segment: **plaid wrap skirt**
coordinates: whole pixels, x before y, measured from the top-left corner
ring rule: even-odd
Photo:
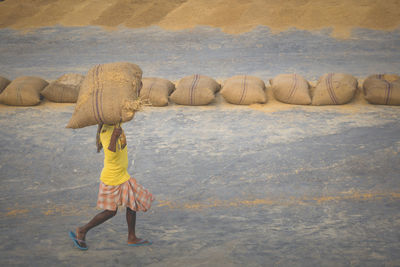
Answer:
[[[101,209],[114,211],[117,210],[118,206],[124,206],[129,208],[134,211],[146,211],[150,208],[154,198],[152,194],[135,180],[132,176],[129,180],[119,185],[113,186],[104,184],[103,182],[100,182],[97,204],[97,207]]]

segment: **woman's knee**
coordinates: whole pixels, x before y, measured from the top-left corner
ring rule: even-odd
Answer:
[[[128,207],[126,207],[127,211],[130,213],[135,213],[137,212],[133,210]]]
[[[117,208],[115,211],[111,210],[105,210],[105,211],[109,217],[114,217],[117,213]]]

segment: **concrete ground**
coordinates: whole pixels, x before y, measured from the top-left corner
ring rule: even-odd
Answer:
[[[152,247],[132,248],[126,245],[127,232],[123,209],[114,219],[88,233],[89,251],[82,252],[73,247],[67,233],[96,214],[95,205],[103,155],[95,153],[94,142],[96,127],[74,130],[64,128],[73,110],[73,105],[54,106],[47,104],[32,108],[0,108],[1,138],[1,226],[0,265],[91,265],[210,266],[287,266],[291,265],[300,266],[398,266],[400,262],[400,186],[399,177],[400,169],[399,108],[367,105],[350,104],[339,110],[333,108],[299,107],[274,111],[217,104],[207,107],[183,107],[149,108],[125,125],[128,141],[130,164],[129,171],[146,187],[153,192],[157,199],[150,211],[139,215],[137,226],[139,236],[154,241]]]
[[[349,39],[341,40],[330,37],[330,29],[312,32],[296,30],[294,29],[277,34],[272,34],[267,27],[260,26],[253,31],[237,35],[229,35],[211,27],[201,27],[179,31],[166,31],[156,26],[142,29],[133,29],[121,28],[116,31],[105,31],[97,27],[49,27],[26,33],[5,29],[0,29],[0,75],[13,79],[21,75],[36,75],[51,80],[69,72],[76,72],[84,74],[95,64],[120,61],[129,61],[137,64],[144,70],[144,76],[153,76],[176,80],[195,73],[206,75],[217,79],[226,78],[239,74],[255,75],[266,81],[281,73],[295,73],[303,75],[307,80],[317,80],[319,76],[329,72],[345,72],[360,78],[376,73],[398,73],[400,68],[400,29],[389,32],[364,29],[355,29]]]
[[[0,266],[39,266],[94,266],[400,266],[400,107],[368,105],[358,94],[356,101],[343,106],[315,107],[279,104],[271,98],[266,105],[238,106],[225,103],[220,99],[207,107],[188,107],[173,105],[162,108],[147,108],[124,126],[127,135],[131,174],[155,195],[156,199],[151,210],[138,215],[137,230],[139,237],[154,241],[151,247],[134,248],[126,246],[127,230],[123,208],[113,219],[87,234],[89,251],[83,252],[74,248],[67,232],[85,223],[98,212],[95,207],[103,155],[95,152],[95,126],[74,130],[64,128],[75,109],[73,104],[56,104],[45,102],[35,107],[7,107],[0,104],[0,229]],[[350,41],[333,40],[324,33],[314,33],[315,41],[306,42],[312,34],[295,31],[276,36],[265,32],[263,39],[283,53],[275,55],[272,46],[254,46],[262,41],[258,31],[234,37],[227,36],[209,28],[173,33],[151,28],[128,33],[124,30],[102,34],[97,29],[84,35],[78,32],[84,29],[72,29],[50,28],[23,36],[9,30],[0,30],[1,72],[10,78],[32,74],[53,79],[67,72],[88,69],[91,64],[127,59],[142,66],[146,76],[158,76],[176,80],[185,75],[198,72],[222,79],[238,73],[258,74],[265,80],[278,73],[296,71],[311,79],[327,71],[343,70],[359,77],[376,72],[396,72],[399,68],[399,34],[361,31]],[[143,53],[128,54],[129,47],[122,45],[131,39]],[[189,52],[182,47],[174,48],[173,40],[186,45]],[[154,57],[147,58],[143,55],[147,43],[147,57],[154,51]],[[107,43],[108,36],[121,36]],[[167,48],[163,50],[154,49],[163,45]],[[153,37],[155,46],[149,45]]]

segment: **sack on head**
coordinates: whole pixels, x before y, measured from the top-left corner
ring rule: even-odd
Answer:
[[[258,103],[265,103],[267,100],[265,92],[265,84],[262,80],[257,77],[245,75],[238,75],[230,78],[225,81],[222,89],[221,90],[221,94],[227,102],[234,104],[244,105],[248,105]]]
[[[101,123],[108,124],[115,124],[119,122],[125,122],[131,120],[139,107],[137,100],[141,84],[142,71],[138,65],[126,62],[120,62],[116,63],[112,63],[97,65],[90,69],[81,85],[79,94],[75,110],[66,128],[80,128]]]
[[[26,76],[22,76],[13,80],[3,91],[0,95],[0,102],[8,105],[21,106],[31,106],[39,104],[41,100],[40,97],[40,93],[49,83],[38,77]]]
[[[270,82],[274,96],[279,101],[290,104],[302,105],[306,105],[311,104],[311,98],[309,90],[309,83],[301,75],[295,74],[281,74],[270,80]]]
[[[210,103],[214,100],[216,92],[220,89],[220,85],[213,79],[209,77],[201,75],[196,74],[182,78],[178,83],[175,91],[171,94],[170,98],[174,103],[184,105],[206,105]]]
[[[147,100],[154,106],[168,106],[168,98],[175,88],[175,85],[167,79],[159,78],[142,78],[143,86],[140,92],[140,96],[143,100]]]
[[[340,73],[329,73],[320,77],[316,87],[315,88],[312,100],[312,105],[337,105],[344,104],[350,102],[353,98],[357,89],[358,82],[352,75]]]
[[[72,74],[66,74],[60,77],[55,81],[52,82],[42,90],[41,94],[47,99],[54,102],[63,103],[76,103],[78,98],[80,86],[84,78],[83,75],[71,73]]]
[[[371,75],[364,81],[363,86],[363,90],[364,96],[367,101],[372,104],[389,105],[400,105],[400,77],[396,75],[390,75],[384,74],[382,75]]]

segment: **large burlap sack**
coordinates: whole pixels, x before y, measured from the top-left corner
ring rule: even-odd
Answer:
[[[253,76],[243,75],[238,75],[230,78],[225,81],[220,93],[228,103],[243,105],[248,105],[258,103],[265,103],[267,100],[265,92],[265,84],[262,80],[258,78]]]
[[[364,81],[363,86],[363,90],[364,96],[367,101],[372,104],[389,105],[400,105],[400,77],[396,75],[371,75]]]
[[[101,123],[110,124],[115,124],[119,122],[125,122],[130,120],[134,117],[136,101],[141,83],[142,71],[139,66],[131,63],[122,62],[112,63],[97,65],[90,69],[81,85],[79,94],[75,110],[66,128],[80,128]]]
[[[270,82],[274,96],[277,100],[288,104],[305,105],[311,104],[311,98],[309,89],[310,87],[308,81],[304,79],[301,75],[295,74],[281,74],[277,76],[270,80]]]
[[[213,79],[209,77],[201,75],[196,74],[196,75],[187,76],[178,81],[175,91],[171,94],[170,98],[174,103],[184,105],[206,105],[213,101],[215,97],[215,93],[220,89],[220,85]]]
[[[0,95],[0,102],[8,105],[21,106],[31,106],[39,104],[41,100],[40,97],[40,93],[49,83],[38,77],[26,76],[22,76],[13,80],[4,90]]]
[[[9,85],[11,81],[1,76],[0,77],[0,95],[4,89]]]
[[[84,78],[83,75],[71,73],[72,74],[66,74],[60,77],[55,81],[52,82],[42,90],[41,94],[47,99],[54,102],[63,103],[76,103],[78,98],[80,86]]]
[[[350,102],[353,98],[357,89],[358,81],[352,75],[340,73],[329,73],[320,77],[320,78],[315,88],[314,93],[312,99],[312,105],[333,105],[344,104]]]
[[[167,79],[150,77],[142,79],[143,86],[140,92],[140,96],[143,100],[147,100],[154,106],[164,106],[168,105],[168,98],[175,88],[175,85]]]
[[[397,80],[400,79],[400,76],[395,74],[374,74],[369,76],[368,76],[366,80],[370,78],[377,78],[383,80],[385,80],[389,82],[392,82]]]

